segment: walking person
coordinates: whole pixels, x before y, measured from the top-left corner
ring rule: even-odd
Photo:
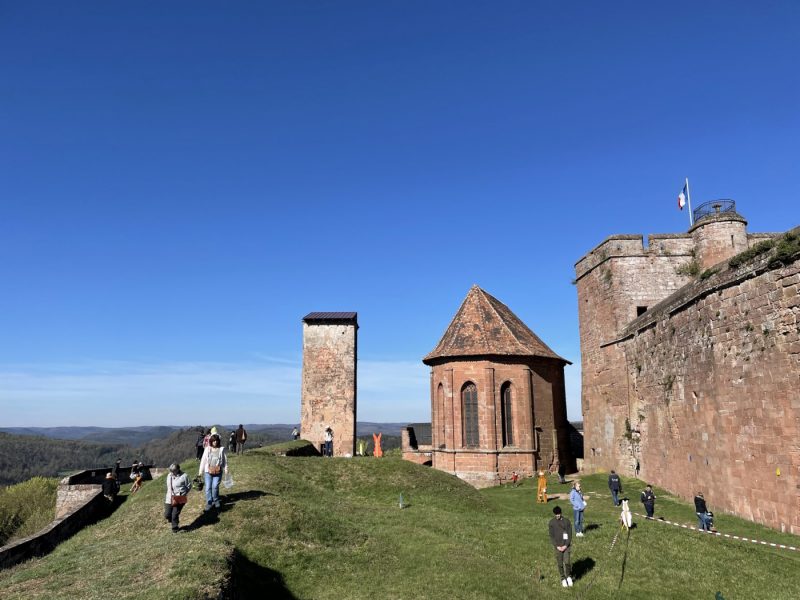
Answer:
[[[611,470],[608,480],[608,486],[611,492],[613,502],[615,507],[619,505],[619,496],[622,492],[622,487],[621,480],[618,474],[616,474],[615,470]]]
[[[219,486],[223,473],[228,473],[226,449],[221,446],[219,435],[215,434],[210,437],[210,444],[205,450],[199,466],[199,475],[204,477],[204,486],[206,498],[206,505],[204,510],[209,511],[212,507],[220,508],[219,493]]]
[[[550,540],[554,548],[555,556],[560,577],[561,577],[562,587],[572,587],[570,550],[572,535],[572,527],[569,520],[563,516],[560,506],[555,506],[553,509],[554,516],[549,523],[549,532]]]
[[[241,423],[235,433],[236,434],[235,439],[236,443],[236,447],[234,451],[239,454],[243,454],[244,449],[244,445],[247,440],[247,433],[242,424]]]
[[[573,488],[570,493],[570,501],[573,507],[575,534],[576,537],[584,537],[584,511],[587,505],[587,503],[582,492],[580,482],[576,481],[573,485]]]
[[[236,452],[237,446],[236,433],[237,432],[233,431],[230,434],[229,439],[229,443],[228,447],[231,452],[235,454]]]
[[[165,519],[171,523],[172,533],[177,533],[179,529],[179,516],[187,500],[190,488],[190,484],[187,474],[182,472],[179,464],[174,463],[169,466],[169,472],[166,479],[166,491],[164,515]]]
[[[694,501],[696,512],[698,519],[698,529],[704,531],[710,531],[710,525],[706,503],[703,495],[701,492],[697,492],[696,496],[694,497]]]
[[[331,457],[333,456],[333,432],[330,426],[325,428],[324,443],[324,456]]]
[[[293,441],[299,439],[299,431],[297,427],[294,427],[291,433]]]
[[[641,501],[644,505],[646,513],[648,519],[654,519],[654,506],[656,497],[654,493],[650,484],[647,484],[645,490],[641,492]]]
[[[196,451],[196,460],[201,460],[205,445],[205,434],[203,428],[198,428],[198,436],[195,443]]]

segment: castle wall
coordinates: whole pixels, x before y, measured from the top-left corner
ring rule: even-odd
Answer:
[[[800,263],[770,270],[768,255],[735,271],[728,270],[691,285],[628,326],[618,339],[601,349],[625,365],[616,387],[609,383],[609,392],[618,402],[602,406],[608,398],[591,397],[591,410],[583,416],[592,435],[587,436],[587,459],[593,468],[614,468],[630,474],[636,458],[641,462],[641,477],[689,500],[697,490],[703,491],[711,509],[724,511],[785,531],[800,534],[800,447],[797,442],[800,437]],[[602,457],[591,457],[591,445],[601,449]]]
[[[637,309],[650,309],[691,280],[689,276],[676,273],[680,267],[693,259],[693,242],[690,235],[649,235],[647,248],[643,247],[642,236],[612,236],[599,245],[576,264],[582,379],[582,409],[584,421],[584,466],[588,470],[619,468],[616,457],[607,450],[617,435],[614,425],[628,417],[628,397],[619,384],[627,378],[624,354],[616,347],[602,346],[637,317]]]
[[[303,364],[301,398],[301,436],[320,449],[324,441],[325,428],[330,426],[334,435],[333,452],[335,456],[355,453],[356,425],[356,391],[357,323],[347,323],[303,322]]]
[[[746,221],[738,215],[727,213],[716,215],[709,215],[701,219],[690,229],[695,245],[695,251],[701,271],[707,269],[747,249],[748,245],[748,237],[746,231]]]

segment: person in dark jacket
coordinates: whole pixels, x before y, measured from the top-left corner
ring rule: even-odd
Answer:
[[[611,492],[613,502],[615,507],[619,505],[619,496],[622,492],[622,487],[621,480],[618,474],[613,470],[611,470],[608,480],[608,486]]]
[[[704,531],[709,531],[710,529],[707,506],[702,493],[698,491],[694,499],[694,501],[696,512],[698,519],[698,529]]]
[[[554,518],[549,521],[549,532],[550,540],[554,548],[555,556],[559,572],[562,582],[562,587],[571,587],[573,583],[571,576],[571,569],[570,550],[572,535],[572,527],[570,521],[562,515],[562,509],[558,506],[553,507]]]
[[[205,438],[206,436],[204,428],[198,428],[198,436],[195,443],[196,449],[196,459],[199,460],[201,459],[205,448]]]
[[[645,490],[641,492],[641,501],[644,505],[648,519],[653,519],[654,515],[654,506],[656,497],[654,493],[650,484],[647,484]]]
[[[113,503],[117,495],[119,489],[117,481],[112,472],[107,473],[102,485],[102,491],[105,498],[109,501]]]

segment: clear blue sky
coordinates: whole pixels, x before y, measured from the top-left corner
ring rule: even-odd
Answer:
[[[732,197],[753,231],[781,231],[800,224],[800,82],[800,2],[557,3],[553,2],[1,2],[0,17],[0,424],[7,426],[181,424],[220,422],[291,422],[299,420],[302,316],[313,310],[359,311],[359,419],[382,421],[430,420],[428,374],[420,359],[435,346],[472,283],[501,299],[558,353],[575,364],[567,369],[569,415],[580,419],[580,357],[573,263],[610,233],[678,233],[688,228],[688,216],[675,205],[684,177],[690,177],[693,203]]]

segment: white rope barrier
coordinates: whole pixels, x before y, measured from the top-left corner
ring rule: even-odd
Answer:
[[[768,542],[735,535],[709,531],[704,531],[693,526],[670,521],[663,518],[648,518],[644,515],[632,511],[636,516],[644,518],[651,521],[662,522],[685,529],[687,529],[727,538],[761,545],[776,548],[800,552],[800,548],[793,546]]]

